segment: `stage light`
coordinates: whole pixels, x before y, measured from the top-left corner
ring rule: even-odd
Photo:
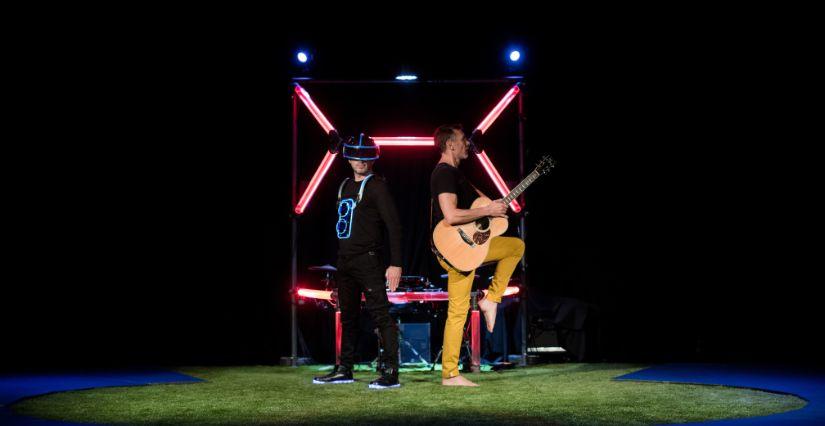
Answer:
[[[301,63],[306,63],[308,60],[309,59],[307,54],[305,52],[301,51],[299,51],[296,56],[297,56],[297,60]]]
[[[434,146],[434,140],[432,136],[422,137],[401,136],[399,137],[372,137],[376,144],[382,146]]]
[[[412,81],[417,80],[417,75],[403,74],[395,77],[396,80],[403,81]]]
[[[510,61],[515,62],[519,61],[520,57],[521,59],[521,54],[518,50],[514,50],[510,52],[509,57]]]

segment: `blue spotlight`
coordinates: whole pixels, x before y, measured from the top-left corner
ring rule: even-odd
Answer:
[[[396,80],[403,81],[412,81],[417,80],[417,76],[415,75],[407,74],[403,74],[395,77]]]
[[[308,60],[308,56],[305,52],[301,51],[300,50],[297,54],[297,60],[301,63],[306,63]]]
[[[519,61],[521,57],[521,53],[517,50],[514,50],[510,52],[509,57],[510,61],[515,62]]]

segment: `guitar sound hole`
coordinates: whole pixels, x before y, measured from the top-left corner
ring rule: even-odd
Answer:
[[[489,238],[490,234],[489,230],[488,232],[477,232],[477,233],[473,235],[473,240],[476,244],[481,245],[485,243]]]
[[[484,217],[484,218],[479,219],[475,222],[476,228],[479,232],[484,232],[488,230],[490,225],[490,221],[488,217]]]

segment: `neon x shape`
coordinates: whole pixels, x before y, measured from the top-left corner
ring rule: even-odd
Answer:
[[[296,214],[303,214],[316,191],[321,181],[337,156],[337,152],[327,151],[324,157],[312,177],[306,189],[300,198],[294,209]],[[483,134],[489,128],[520,91],[518,83],[507,92],[475,129]],[[295,93],[327,134],[336,130],[332,125],[304,88],[295,83]],[[400,136],[396,137],[372,137],[379,146],[434,146],[434,141],[432,137],[421,137]],[[496,187],[503,197],[511,191],[483,149],[476,156]],[[514,200],[510,204],[510,208],[517,213],[521,211],[520,205]]]

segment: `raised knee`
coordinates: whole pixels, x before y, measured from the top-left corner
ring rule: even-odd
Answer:
[[[522,239],[515,239],[515,254],[519,256],[520,257],[522,257],[525,251],[525,245]]]

